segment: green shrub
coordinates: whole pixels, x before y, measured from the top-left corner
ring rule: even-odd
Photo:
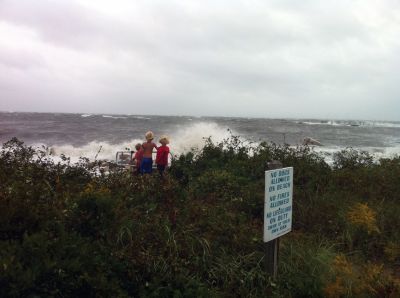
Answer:
[[[282,241],[281,248],[281,255],[279,271],[279,286],[290,293],[295,297],[324,297],[324,289],[328,280],[331,276],[330,266],[335,254],[332,246],[323,242],[319,243],[302,235],[292,235],[295,237],[288,237]]]
[[[394,273],[400,262],[400,238],[399,229],[400,157],[373,161],[368,154],[350,149],[336,154],[333,167],[329,167],[322,157],[308,147],[293,148],[269,143],[251,144],[235,136],[216,144],[207,139],[205,147],[176,157],[164,180],[155,175],[133,176],[117,167],[110,167],[109,173],[98,173],[98,163],[91,163],[83,157],[77,164],[71,164],[65,156],[63,163],[55,163],[48,157],[45,149],[35,150],[14,139],[6,143],[0,151],[0,297],[82,297],[133,297],[325,297],[336,289],[355,294],[338,277],[344,276],[337,267],[342,254],[352,256],[352,268],[367,268],[371,274],[378,271],[380,284],[373,288],[377,297],[381,293],[396,293],[398,282]],[[294,166],[293,232],[282,237],[278,280],[273,281],[264,271],[264,252],[262,239],[265,173],[267,161],[278,160],[285,166]],[[361,294],[368,290],[367,281],[360,283]]]

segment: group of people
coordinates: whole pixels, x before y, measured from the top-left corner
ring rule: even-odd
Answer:
[[[153,149],[157,149],[156,158],[156,162],[157,168],[162,178],[165,170],[168,165],[168,156],[170,152],[168,145],[169,143],[169,138],[166,136],[161,136],[159,140],[160,146],[158,146],[153,142],[154,138],[154,135],[152,131],[148,131],[145,135],[146,141],[147,142],[135,144],[136,152],[132,160],[136,163],[136,167],[137,173],[144,174],[152,174],[153,159],[152,157]]]

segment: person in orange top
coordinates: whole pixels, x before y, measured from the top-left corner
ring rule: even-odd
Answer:
[[[142,144],[143,150],[143,158],[141,164],[141,173],[144,174],[151,174],[152,172],[152,166],[153,162],[152,157],[152,153],[154,148],[157,149],[157,145],[153,142],[154,136],[153,132],[149,131],[145,134],[145,136],[147,141],[146,142]]]
[[[169,144],[169,138],[166,136],[162,136],[159,141],[162,145],[157,149],[156,162],[158,171],[159,171],[161,177],[163,177],[164,173],[165,170],[168,165],[168,156],[170,152],[169,147],[166,145]]]

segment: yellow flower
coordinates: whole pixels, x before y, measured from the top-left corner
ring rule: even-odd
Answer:
[[[337,255],[333,261],[332,266],[333,271],[334,271],[336,276],[333,282],[327,284],[324,289],[325,295],[328,297],[342,297],[347,295],[351,290],[351,285],[354,278],[355,272],[354,272],[352,263],[350,263],[344,255]]]
[[[83,192],[84,194],[88,194],[93,192],[94,190],[94,185],[92,183],[88,183],[85,188]]]
[[[107,187],[103,186],[99,187],[101,188],[95,187],[97,186],[92,183],[88,183],[83,191],[83,194],[109,194],[110,192],[110,191]]]
[[[344,255],[337,255],[334,260],[332,266],[333,264],[334,269],[336,272],[340,272],[342,275],[349,276],[353,274],[353,268],[352,264],[348,261]]]
[[[384,249],[384,252],[389,261],[393,262],[397,259],[400,258],[400,245],[397,243],[389,242]]]
[[[372,209],[366,204],[361,203],[357,203],[348,211],[347,216],[348,221],[353,225],[357,227],[365,228],[366,229],[368,233],[376,232],[380,232],[376,224],[376,212]]]
[[[330,283],[326,286],[324,290],[326,297],[331,298],[332,296],[332,298],[344,296],[347,292],[347,290],[341,278],[337,278],[334,282]]]

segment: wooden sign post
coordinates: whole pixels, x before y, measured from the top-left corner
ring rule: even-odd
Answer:
[[[272,161],[267,164],[268,169],[265,173],[265,193],[264,216],[264,234],[263,238],[265,243],[266,269],[269,275],[276,279],[278,266],[279,244],[279,237],[291,231],[292,221],[292,207],[293,185],[293,167],[282,168],[282,164],[278,161]]]

